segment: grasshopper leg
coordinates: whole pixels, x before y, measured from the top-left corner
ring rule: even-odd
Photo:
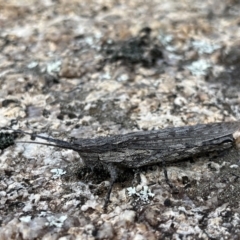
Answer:
[[[103,208],[105,212],[107,209],[108,204],[110,200],[110,195],[112,191],[113,186],[118,176],[117,172],[117,168],[114,164],[108,163],[106,166],[109,172],[111,178],[110,183],[110,187],[109,185],[108,191],[106,196],[104,205]]]

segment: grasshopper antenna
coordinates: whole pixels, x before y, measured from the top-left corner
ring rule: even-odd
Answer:
[[[77,151],[79,150],[79,147],[66,141],[61,140],[52,138],[50,137],[45,137],[34,133],[30,133],[20,130],[14,130],[14,132],[19,133],[26,134],[24,135],[29,135],[31,136],[31,140],[35,140],[37,138],[43,139],[47,141],[52,143],[37,142],[29,141],[16,141],[16,143],[24,143],[35,144],[39,144],[49,146],[59,147],[67,149],[71,149]]]

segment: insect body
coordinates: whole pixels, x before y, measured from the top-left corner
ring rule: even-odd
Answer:
[[[86,165],[91,162],[99,161],[106,164],[111,163],[128,168],[136,168],[161,162],[164,158],[164,162],[172,162],[176,161],[199,154],[228,148],[232,146],[234,142],[233,134],[239,130],[240,130],[240,122],[221,122],[223,123],[201,124],[197,125],[162,129],[162,130],[134,132],[122,135],[117,135],[106,137],[100,137],[92,139],[81,138],[69,142],[24,132],[20,130],[20,132],[30,135],[35,138],[40,138],[52,143],[52,144],[36,142],[31,142],[33,143],[49,145],[64,148],[71,149],[78,152],[83,158]]]
[[[161,130],[151,131],[144,131],[134,132],[122,135],[118,135],[106,137],[100,137],[93,139],[84,139],[80,138],[70,142],[28,133],[22,131],[18,131],[30,135],[33,137],[47,140],[50,143],[30,142],[33,143],[54,146],[62,148],[71,149],[78,152],[84,161],[86,165],[91,167],[94,172],[94,167],[103,167],[110,173],[111,179],[111,184],[109,188],[105,204],[105,208],[108,202],[112,187],[117,177],[119,169],[126,168],[137,168],[164,162],[166,164],[179,161],[183,159],[210,152],[224,150],[233,146],[235,141],[234,134],[240,130],[240,122],[220,122],[222,123],[201,124],[190,126],[167,128]]]

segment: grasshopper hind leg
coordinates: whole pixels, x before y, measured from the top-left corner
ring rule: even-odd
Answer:
[[[163,159],[162,161],[162,165],[164,174],[165,180],[167,184],[170,188],[172,192],[172,193],[176,194],[180,191],[176,188],[177,187],[173,185],[168,176],[168,174],[166,166],[166,163]]]

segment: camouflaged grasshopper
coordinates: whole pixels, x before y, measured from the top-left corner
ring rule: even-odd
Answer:
[[[50,143],[32,142],[24,142],[29,143],[41,144],[74,150],[79,153],[86,166],[94,170],[101,167],[109,172],[111,179],[110,184],[106,198],[104,208],[106,209],[109,200],[113,185],[118,176],[118,172],[123,169],[138,168],[161,163],[167,164],[179,161],[188,158],[204,154],[215,151],[221,151],[233,147],[238,141],[240,126],[240,121],[234,122],[225,122],[205,124],[200,124],[191,126],[175,127],[151,131],[142,131],[119,135],[89,139],[80,138],[69,142],[52,138],[29,133],[19,130],[15,132],[31,135],[32,139],[39,138],[47,141]],[[166,171],[165,173],[166,179],[168,180]]]

